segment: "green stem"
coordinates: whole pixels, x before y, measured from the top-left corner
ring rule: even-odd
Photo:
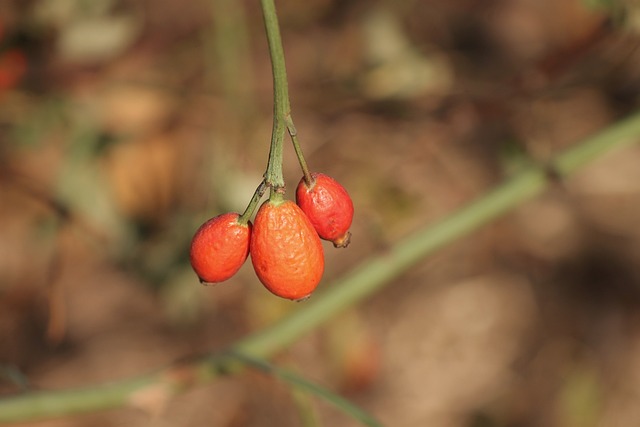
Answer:
[[[273,124],[270,150],[267,168],[265,175],[265,182],[271,189],[270,198],[276,196],[285,185],[282,171],[283,155],[283,142],[286,129],[285,119],[290,110],[290,106],[284,54],[274,0],[261,0],[263,14],[272,67],[274,100]]]
[[[111,384],[85,388],[50,392],[31,392],[0,400],[0,423],[4,423],[51,418],[96,411],[124,406],[132,403],[131,398],[139,391],[158,383],[158,379],[154,374],[130,379]]]
[[[304,179],[307,187],[311,188],[314,184],[314,180],[310,172],[297,137],[297,130],[293,122],[291,115],[290,114],[286,116],[286,120],[287,128],[291,138],[294,148],[297,157],[302,170]]]
[[[230,347],[228,352],[244,354],[256,358],[268,358],[281,351],[305,334],[332,318],[341,311],[353,306],[389,283],[409,268],[442,247],[469,234],[538,194],[550,185],[549,168],[533,167],[515,176],[486,195],[435,224],[428,226],[396,243],[389,251],[370,257],[344,276],[327,285],[310,300],[272,326],[245,337]],[[117,407],[133,403],[135,397],[148,390],[164,390],[179,391],[195,384],[207,382],[219,375],[221,371],[235,372],[231,365],[217,356],[208,355],[181,366],[181,375],[169,375],[177,369],[175,365],[164,368],[161,372],[124,380],[111,384],[70,390],[33,392],[0,399],[0,423],[24,421]],[[640,111],[555,157],[549,164],[555,173],[564,178],[606,153],[635,141],[640,135]],[[184,378],[184,384],[178,384],[176,378]],[[172,378],[171,387],[167,387],[167,378]]]
[[[370,414],[364,411],[343,397],[291,371],[276,366],[269,363],[262,359],[255,358],[239,353],[230,353],[230,357],[234,358],[241,362],[245,365],[271,375],[284,381],[299,389],[320,397],[354,419],[369,427],[382,427],[382,424],[378,421]]]
[[[264,179],[260,184],[255,191],[253,196],[243,214],[239,217],[238,222],[245,225],[247,224],[255,211],[258,203],[264,194],[266,187]]]

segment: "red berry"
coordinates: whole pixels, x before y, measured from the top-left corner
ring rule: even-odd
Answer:
[[[332,178],[322,173],[312,173],[313,183],[308,187],[303,177],[299,182],[296,192],[296,202],[308,217],[321,238],[333,242],[335,247],[345,247],[349,244],[351,235],[349,228],[352,222],[354,210],[353,203],[345,188]]]
[[[216,283],[224,281],[232,277],[240,268],[248,256],[252,223],[242,224],[238,222],[239,215],[235,213],[226,213],[210,219],[197,230],[192,240],[190,251],[190,259],[192,267],[202,283]]]
[[[268,200],[261,206],[256,215],[251,240],[251,260],[258,278],[269,291],[278,296],[293,300],[300,300],[309,297],[320,282],[324,269],[324,255],[321,242],[316,232],[306,216],[296,204],[289,200],[278,202]]]

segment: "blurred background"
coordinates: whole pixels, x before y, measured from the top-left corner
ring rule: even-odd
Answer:
[[[201,287],[188,264],[188,245],[195,229],[206,219],[226,211],[243,211],[265,170],[271,129],[272,97],[271,71],[259,2],[230,0],[30,0],[0,2],[0,395],[40,389],[60,389],[102,383],[148,372],[182,357],[218,350],[300,306],[275,298],[260,285],[248,262],[232,280],[212,288]],[[403,237],[444,217],[531,163],[544,163],[550,156],[634,111],[640,103],[640,6],[634,0],[306,0],[277,0],[285,50],[294,120],[310,167],[336,177],[351,193],[356,208],[352,244],[346,251],[326,246],[325,287],[368,256],[383,252]],[[610,155],[503,218],[412,268],[374,297],[340,315],[281,354],[275,361],[349,397],[391,427],[634,426],[640,419],[640,145]],[[129,408],[29,424],[36,426],[300,426],[301,399],[273,378],[250,372],[187,391],[155,415]],[[340,427],[357,424],[321,401],[311,400],[321,425]],[[285,171],[290,196],[301,175],[293,151],[286,144]]]

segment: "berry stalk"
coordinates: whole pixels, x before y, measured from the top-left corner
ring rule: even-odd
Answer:
[[[293,146],[304,176],[305,181],[309,187],[313,185],[313,179],[303,155],[302,150],[297,138],[297,131],[292,120],[284,53],[274,1],[270,0],[261,0],[263,14],[272,68],[274,97],[274,116],[270,154],[265,179],[266,184],[271,188],[270,199],[281,199],[282,188],[284,188],[284,183],[282,167],[283,140],[286,129],[292,140]]]
[[[266,187],[264,179],[259,185],[255,191],[248,205],[242,215],[238,219],[238,223],[245,225],[247,224],[255,211],[258,203],[264,194]]]
[[[309,187],[313,187],[314,179],[309,169],[305,159],[300,145],[297,136],[297,129],[296,129],[290,114],[286,118],[287,128],[293,144],[295,152],[302,170],[305,183]]]
[[[286,129],[286,119],[290,111],[290,105],[284,53],[274,1],[270,0],[261,0],[261,4],[265,26],[270,57],[272,67],[274,100],[273,123],[271,143],[267,168],[265,175],[265,184],[270,187],[270,198],[280,199],[285,185],[282,171],[283,155],[283,142]]]

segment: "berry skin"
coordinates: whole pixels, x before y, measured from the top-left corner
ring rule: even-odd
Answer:
[[[310,296],[320,282],[324,269],[324,255],[321,241],[309,220],[300,208],[290,200],[278,201],[266,200],[259,209],[256,215],[251,240],[251,260],[258,278],[269,291],[280,297],[293,300],[302,300]]]
[[[190,251],[190,259],[192,267],[202,283],[216,283],[224,281],[230,278],[237,272],[248,257],[251,232],[252,228],[251,223],[243,224],[238,222],[239,215],[235,213],[225,213],[208,220],[197,230],[192,240]]]
[[[333,242],[335,247],[345,247],[349,244],[351,235],[349,228],[352,222],[354,211],[353,203],[345,188],[332,178],[322,173],[312,173],[313,182],[310,188],[302,177],[296,189],[296,202],[309,218],[319,236],[323,239]]]

